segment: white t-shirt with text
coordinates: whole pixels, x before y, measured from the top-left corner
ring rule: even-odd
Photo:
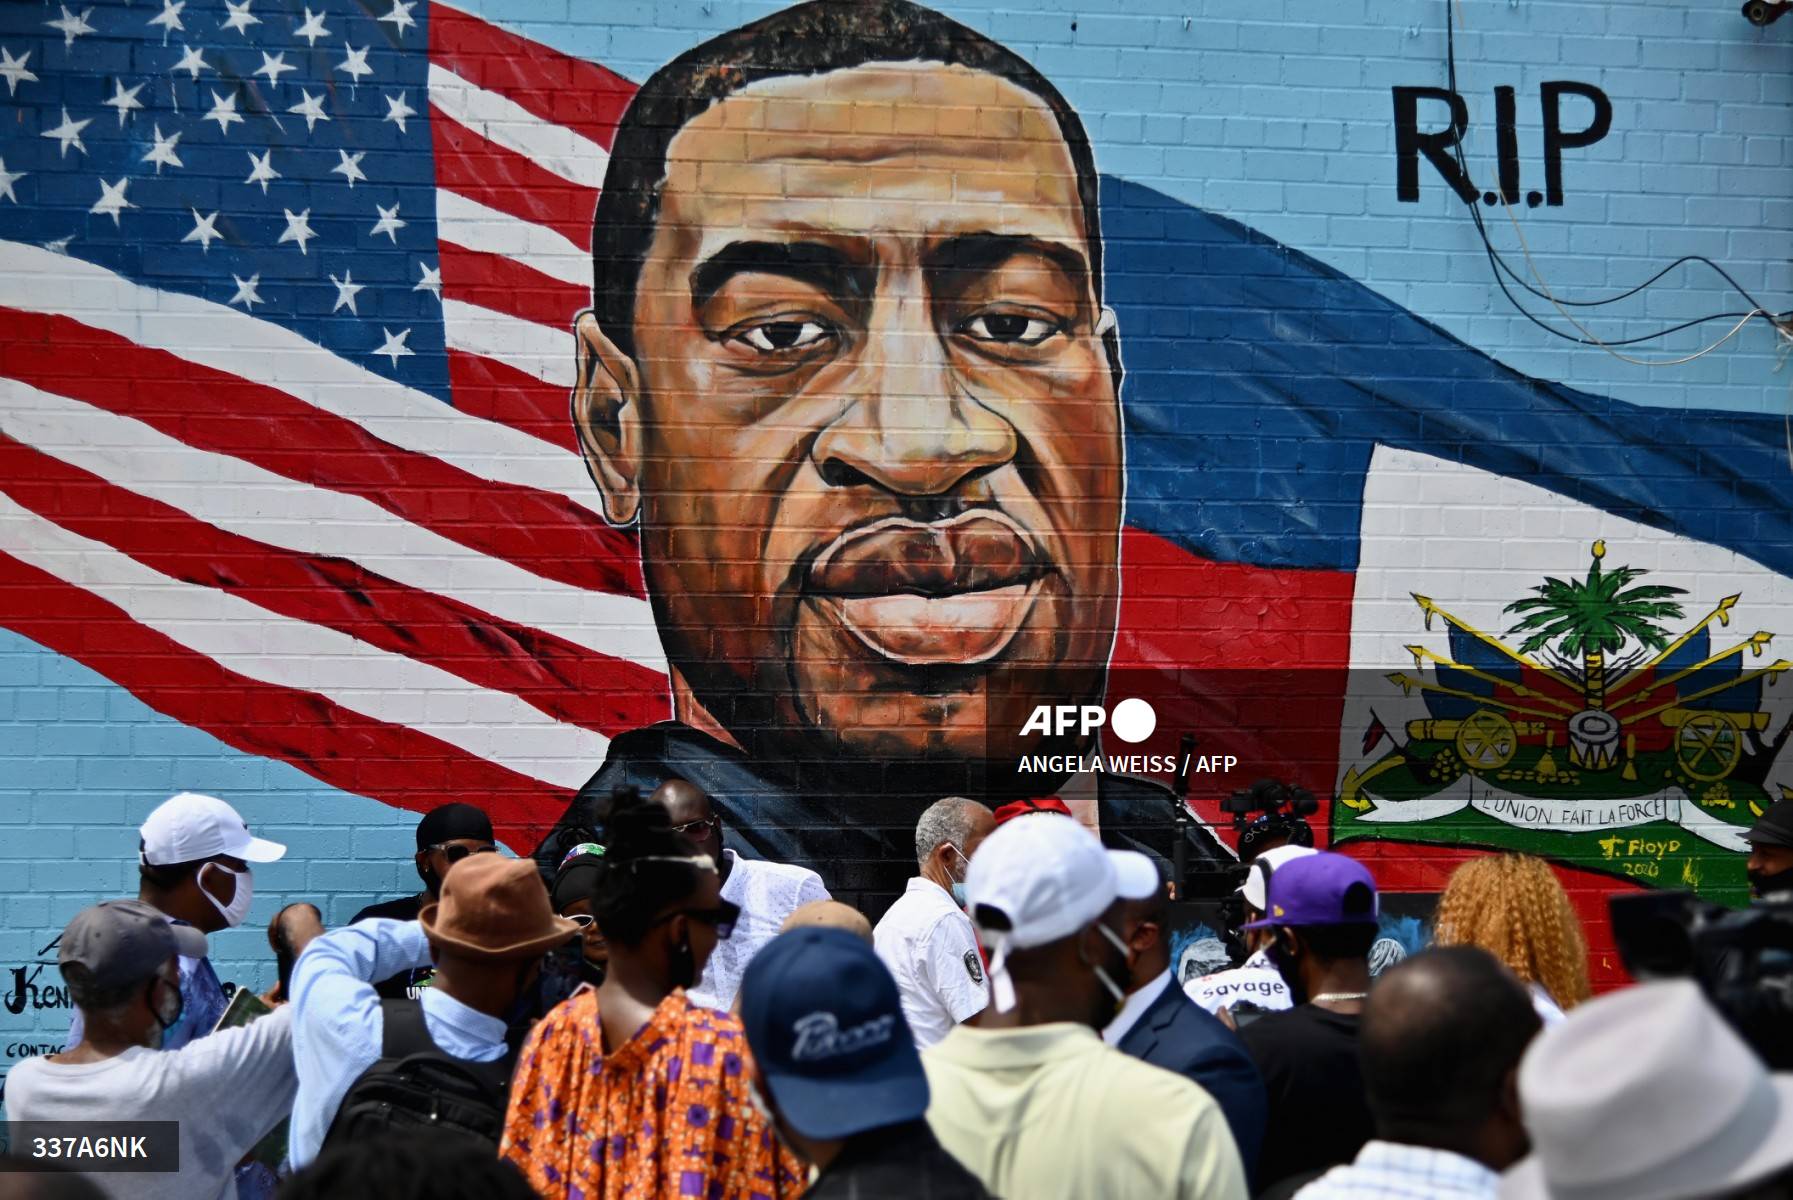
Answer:
[[[1262,950],[1248,957],[1239,967],[1190,980],[1184,985],[1185,991],[1193,1001],[1213,1015],[1222,1010],[1245,1002],[1268,1012],[1292,1008],[1292,996],[1285,981]]]

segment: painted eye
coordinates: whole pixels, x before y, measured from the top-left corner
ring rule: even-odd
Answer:
[[[1061,323],[1043,317],[1014,312],[995,312],[979,314],[962,323],[959,330],[979,341],[1008,345],[1037,346],[1063,329]]]
[[[831,336],[832,332],[828,326],[816,321],[791,319],[769,321],[743,329],[735,338],[762,354],[774,354],[806,349]]]

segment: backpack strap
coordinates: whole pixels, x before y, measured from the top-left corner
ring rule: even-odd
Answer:
[[[428,1031],[421,1000],[402,998],[385,998],[381,1000],[382,1026],[381,1059],[401,1059],[417,1053],[442,1052]]]
[[[480,1061],[459,1058],[440,1047],[429,1033],[421,999],[387,998],[381,1001],[383,1023],[381,1061],[397,1062],[415,1055],[437,1056],[452,1062],[503,1096],[508,1090],[509,1081],[515,1062],[514,1052],[508,1050],[496,1060]]]

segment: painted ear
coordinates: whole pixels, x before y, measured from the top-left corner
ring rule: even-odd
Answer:
[[[604,334],[594,314],[588,311],[579,316],[575,327],[578,361],[578,379],[571,401],[573,419],[587,468],[602,495],[606,518],[616,526],[634,524],[640,511],[639,473],[642,429],[641,422],[639,373],[633,361]]]

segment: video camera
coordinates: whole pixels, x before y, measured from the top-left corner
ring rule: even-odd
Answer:
[[[1237,832],[1240,863],[1247,864],[1265,849],[1282,844],[1312,847],[1315,838],[1307,818],[1318,811],[1318,801],[1308,789],[1264,778],[1220,801],[1220,809],[1231,815],[1234,828]]]
[[[1694,978],[1721,1012],[1774,1071],[1793,1070],[1793,901],[1760,902],[1739,911],[1701,900],[1692,893],[1676,891],[1614,896],[1608,901],[1616,943],[1627,970],[1637,979]]]

